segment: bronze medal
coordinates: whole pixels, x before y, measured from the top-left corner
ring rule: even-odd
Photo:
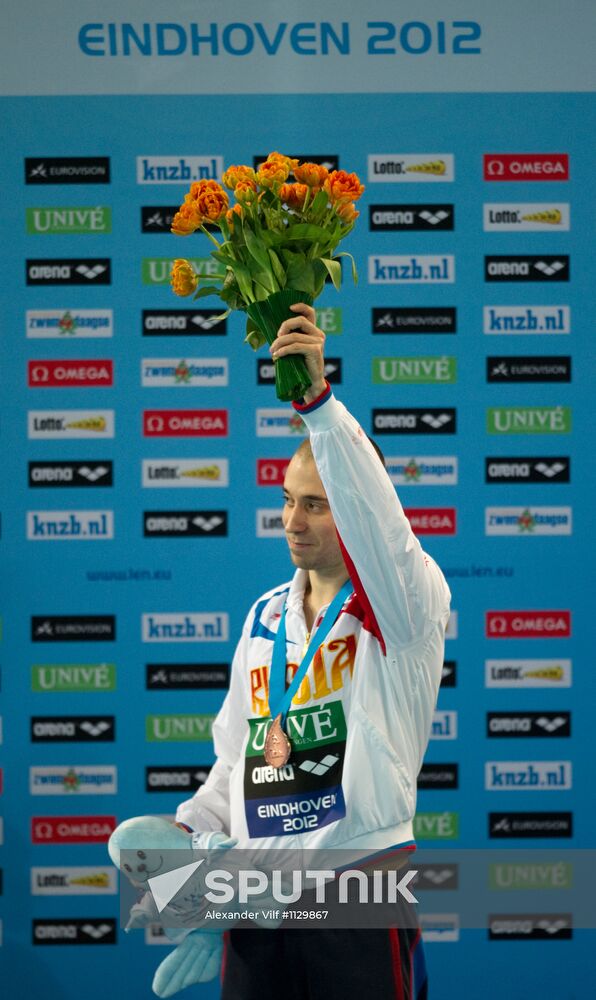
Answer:
[[[267,764],[275,768],[279,768],[285,765],[289,759],[291,752],[291,744],[281,725],[281,713],[276,716],[270,727],[265,741],[264,750],[264,758]]]

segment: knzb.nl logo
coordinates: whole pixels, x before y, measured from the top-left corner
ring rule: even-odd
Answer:
[[[485,790],[537,790],[541,791],[552,790],[567,790],[572,788],[572,765],[570,761],[486,761],[485,766]]]
[[[571,330],[571,311],[568,305],[553,306],[537,305],[528,306],[516,305],[492,306],[484,306],[483,313],[484,322],[483,327],[484,333],[497,335],[568,334]]]
[[[229,620],[228,614],[223,612],[203,613],[190,612],[177,614],[159,613],[147,613],[142,615],[141,624],[141,638],[143,642],[223,642],[228,640]]]
[[[371,255],[368,259],[368,281],[372,284],[436,284],[453,283],[455,279],[455,259],[453,255],[421,255],[417,256],[401,255]]]
[[[138,156],[136,160],[137,168],[137,184],[188,184],[193,181],[206,180],[220,180],[223,169],[223,157],[219,155],[205,155],[201,156]]]
[[[114,539],[114,527],[113,510],[53,510],[51,511],[27,511],[27,539],[32,541],[45,540],[99,540]]]

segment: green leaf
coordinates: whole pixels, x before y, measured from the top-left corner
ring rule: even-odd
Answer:
[[[295,289],[301,291],[305,291],[312,295],[314,294],[315,286],[315,272],[313,263],[302,259],[297,259],[288,266],[287,275],[287,283],[286,287]]]
[[[255,351],[265,343],[266,339],[260,330],[251,318],[247,316],[245,343],[249,344],[251,348]]]
[[[218,288],[205,286],[199,288],[196,292],[193,297],[195,300],[209,296],[216,295],[220,296],[222,290]]]
[[[285,287],[286,281],[286,273],[277,255],[273,249],[269,249],[268,253],[273,269],[276,278],[281,288]]]
[[[259,265],[261,269],[269,270],[270,263],[267,250],[264,244],[259,238],[248,226],[244,226],[243,230],[247,248],[250,254]]]
[[[334,287],[339,291],[341,287],[341,266],[339,261],[328,258],[319,258],[321,262],[327,270],[331,278]]]
[[[345,256],[349,258],[351,262],[352,276],[354,284],[358,285],[358,275],[355,261],[353,256],[349,253],[345,251],[341,251],[336,254],[336,258],[337,257]]]
[[[249,303],[253,301],[254,297],[252,279],[250,271],[246,266],[237,261],[234,264],[233,272],[242,296]]]
[[[289,240],[306,240],[326,244],[329,239],[329,233],[327,229],[310,223],[298,223],[288,227],[285,233],[285,238]]]

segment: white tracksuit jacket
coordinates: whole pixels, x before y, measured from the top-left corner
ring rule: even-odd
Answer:
[[[302,602],[308,573],[298,568],[291,581],[263,595],[249,611],[233,661],[230,688],[212,729],[217,760],[203,786],[177,809],[176,819],[197,831],[223,830],[238,839],[238,847],[303,849],[348,848],[369,853],[412,841],[417,777],[427,745],[441,676],[450,593],[439,567],[423,551],[404,514],[394,488],[360,425],[328,389],[310,405],[293,404],[308,426],[314,456],[344,550],[354,590],[312,663],[292,702],[286,727],[293,747],[289,763],[278,771],[265,765],[262,750],[268,723],[268,674],[280,613],[287,596],[288,677],[293,674],[292,660],[299,662],[307,635]]]

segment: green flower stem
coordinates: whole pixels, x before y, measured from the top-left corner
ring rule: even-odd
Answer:
[[[247,314],[262,334],[270,346],[276,338],[279,327],[283,321],[292,315],[289,310],[290,305],[300,302],[312,303],[312,297],[300,290],[286,288],[269,296],[264,300],[247,305]],[[287,355],[275,361],[276,391],[278,399],[286,402],[302,398],[312,383],[304,359],[302,355]]]

